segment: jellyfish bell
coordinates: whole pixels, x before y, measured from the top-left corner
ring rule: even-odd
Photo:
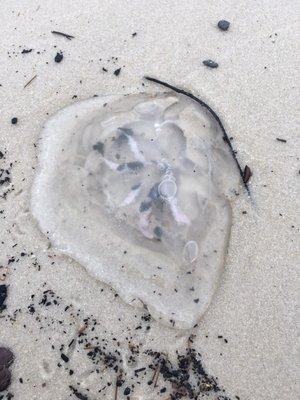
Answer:
[[[112,286],[127,303],[139,306],[146,305],[153,317],[164,324],[183,329],[192,328],[206,310],[211,300],[222,272],[230,233],[232,192],[239,186],[239,175],[229,150],[225,145],[220,127],[206,110],[190,99],[172,92],[97,97],[73,104],[59,111],[46,122],[41,132],[39,149],[38,166],[32,189],[31,210],[41,230],[50,240],[55,248],[76,260],[94,277]]]

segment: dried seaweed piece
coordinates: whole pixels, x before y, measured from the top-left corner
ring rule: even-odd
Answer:
[[[76,38],[75,37],[69,34],[63,33],[64,32],[55,31],[51,31],[51,33],[57,35],[62,36],[68,39],[69,40],[74,39],[72,38]]]
[[[7,286],[5,285],[0,285],[0,312],[4,310],[5,308],[6,310],[6,307],[5,303],[7,296]]]
[[[251,170],[248,166],[247,164],[244,169],[243,175],[243,179],[246,184],[247,184],[250,179],[252,175],[252,171]]]
[[[235,150],[234,150],[229,137],[227,133],[221,120],[215,111],[207,104],[202,100],[193,95],[193,94],[162,81],[145,75],[145,79],[161,85],[175,91],[176,92],[188,97],[195,101],[208,110],[215,119],[219,125],[222,131],[224,140],[229,147],[231,153],[234,160],[236,164],[240,175],[243,181],[245,188],[250,196],[250,191],[248,186],[244,179],[244,173],[237,158]]]

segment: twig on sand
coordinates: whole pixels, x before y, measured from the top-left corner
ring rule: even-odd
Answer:
[[[119,381],[116,381],[115,389],[115,393],[114,400],[117,400],[118,396],[118,387],[117,382]]]
[[[30,79],[24,86],[24,89],[32,83],[35,78],[36,80],[37,75],[36,75]]]
[[[158,363],[155,369],[152,377],[150,381],[149,380],[149,385],[154,383],[154,387],[156,387],[161,366],[160,363]]]
[[[159,364],[158,367],[156,371],[156,375],[153,384],[154,382],[154,388],[158,387],[157,386],[158,378],[159,378],[160,370],[161,366]]]
[[[122,382],[122,377],[123,373],[122,370],[121,370],[116,380],[115,391],[114,400],[117,400],[118,398],[118,389],[124,382],[123,380]]]

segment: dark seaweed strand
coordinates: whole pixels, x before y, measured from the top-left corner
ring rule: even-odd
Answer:
[[[176,87],[172,85],[152,77],[145,76],[144,78],[147,80],[161,85],[190,98],[208,110],[210,114],[214,117],[220,127],[222,131],[224,140],[229,147],[232,156],[236,164],[242,181],[247,192],[249,196],[251,195],[249,187],[244,177],[244,173],[238,160],[235,152],[233,148],[228,135],[219,117],[213,109],[207,104],[202,100],[198,98],[194,95],[182,89]]]
[[[56,31],[51,31],[52,34],[54,34],[62,36],[68,39],[69,40],[74,39],[72,38],[76,38],[73,36],[62,32]]]

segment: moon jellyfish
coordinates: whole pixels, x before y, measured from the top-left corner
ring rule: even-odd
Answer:
[[[41,133],[37,173],[33,185],[31,203],[32,212],[41,230],[50,240],[55,248],[76,260],[94,277],[112,286],[127,304],[147,308],[154,318],[168,325],[183,329],[191,328],[205,312],[215,291],[224,265],[231,225],[231,203],[239,181],[239,174],[230,150],[224,141],[220,126],[207,110],[191,99],[174,92],[160,92],[98,97],[73,104],[59,111],[46,122]]]

